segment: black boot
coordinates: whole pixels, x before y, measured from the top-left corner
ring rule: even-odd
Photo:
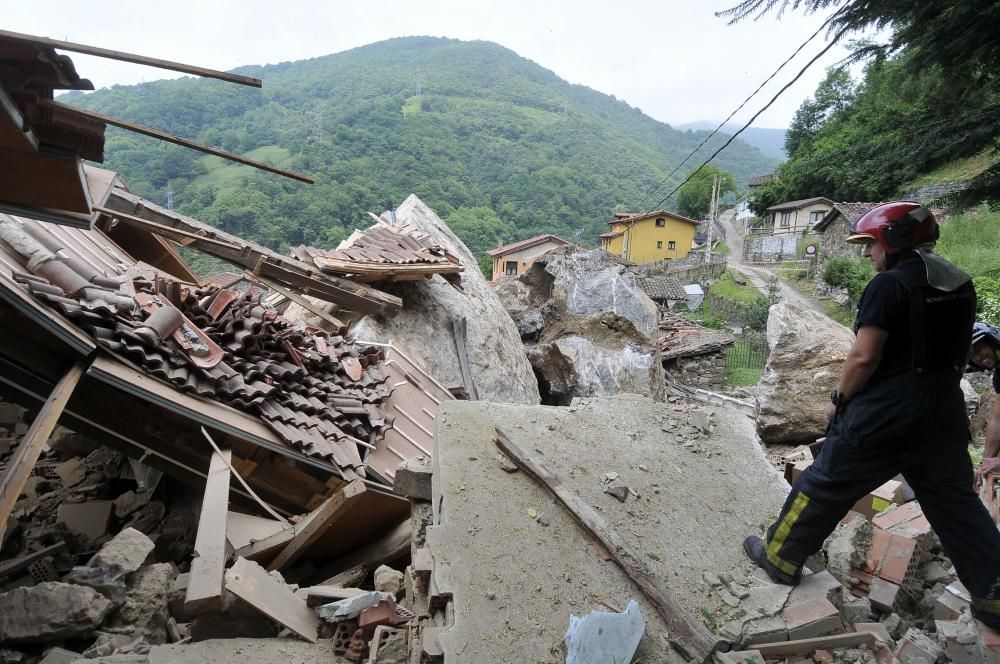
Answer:
[[[776,567],[768,560],[764,542],[759,536],[748,536],[743,543],[744,550],[748,556],[755,564],[766,572],[770,579],[776,583],[786,585],[798,585],[800,578],[800,574],[790,575],[783,572]]]

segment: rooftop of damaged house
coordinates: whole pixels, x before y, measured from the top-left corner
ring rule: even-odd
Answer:
[[[285,256],[138,197],[102,163],[105,126],[122,127],[309,183],[310,178],[143,126],[54,102],[53,91],[93,87],[58,50],[118,58],[259,87],[257,79],[38,37],[0,31],[0,145],[6,166],[0,188],[0,662],[367,662],[371,664],[542,662],[984,662],[1000,656],[1000,637],[970,619],[968,595],[905,483],[892,480],[858,503],[795,588],[774,584],[742,554],[740,541],[778,512],[790,482],[812,459],[807,443],[823,434],[822,408],[840,364],[852,338],[790,302],[773,307],[765,376],[751,397],[719,393],[722,365],[733,336],[703,327],[668,310],[689,296],[676,277],[645,272],[604,252],[565,244],[534,258],[517,277],[487,283],[469,250],[416,195],[331,250],[300,245]],[[228,262],[232,271],[203,278],[184,261],[180,247]],[[992,482],[982,498],[1000,515]]]

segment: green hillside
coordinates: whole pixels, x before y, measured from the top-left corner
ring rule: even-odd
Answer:
[[[118,170],[136,193],[163,204],[170,193],[175,208],[231,232],[242,234],[278,249],[303,242],[320,246],[334,245],[355,227],[368,225],[367,211],[380,212],[415,192],[444,217],[475,252],[546,231],[591,244],[615,209],[655,206],[668,189],[648,193],[707,133],[677,131],[617,99],[565,81],[551,72],[494,43],[417,37],[391,40],[312,60],[241,68],[238,72],[263,79],[263,90],[188,78],[65,95],[62,100],[151,126],[309,174],[318,182],[306,185],[109,127],[105,165]],[[771,171],[777,161],[738,141],[715,161],[741,184],[752,175]],[[698,156],[706,157],[724,139],[717,137]]]

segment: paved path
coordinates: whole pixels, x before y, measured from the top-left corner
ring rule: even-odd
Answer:
[[[785,282],[781,277],[780,272],[758,265],[748,265],[742,262],[743,248],[743,239],[733,222],[736,210],[730,209],[720,214],[720,221],[726,229],[726,243],[729,248],[728,261],[728,268],[744,275],[750,283],[762,293],[766,294],[769,280],[777,276],[782,299],[797,303],[806,308],[810,308],[820,313],[825,313],[820,305],[812,299],[805,296]]]

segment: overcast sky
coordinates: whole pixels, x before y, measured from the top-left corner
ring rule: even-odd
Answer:
[[[351,2],[286,0],[248,0],[226,3],[209,0],[172,0],[160,3],[114,0],[55,0],[40,4],[0,0],[1,28],[223,70],[249,64],[266,64],[316,57],[399,36],[425,35],[494,41],[551,70],[564,79],[618,97],[659,120],[673,124],[724,118],[821,24],[826,16],[788,13],[779,20],[773,14],[732,27],[713,15],[737,0],[449,0]],[[753,124],[760,127],[785,127],[803,99],[810,96],[827,68],[845,55],[845,50],[838,44]],[[70,53],[81,76],[90,79],[98,88],[170,77],[171,72]],[[825,31],[734,119],[746,121],[825,44]]]

